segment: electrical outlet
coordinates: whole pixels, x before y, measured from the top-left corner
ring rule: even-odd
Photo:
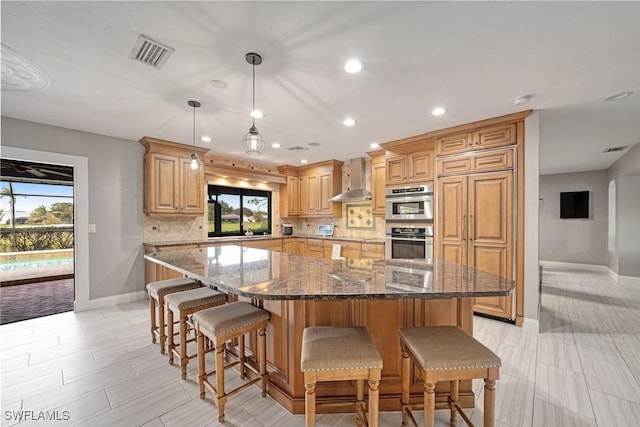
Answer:
[[[552,249],[548,249],[548,254],[551,255],[553,254],[553,250]]]
[[[88,232],[91,233],[96,233],[96,224],[89,224],[88,227]]]

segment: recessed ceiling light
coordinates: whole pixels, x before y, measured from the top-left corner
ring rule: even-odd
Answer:
[[[513,101],[514,105],[520,105],[528,103],[533,97],[533,95],[521,95],[523,96],[515,97]]]
[[[212,141],[211,137],[207,136],[203,136],[199,139],[201,139],[201,141],[206,142],[210,142]]]
[[[211,80],[210,83],[211,86],[217,89],[225,89],[228,87],[227,83],[221,80]]]
[[[273,142],[271,146],[274,148],[279,148],[282,146],[279,143],[275,142],[274,144]]]
[[[357,73],[361,71],[363,67],[363,66],[362,62],[356,59],[352,59],[348,61],[345,64],[344,68],[346,72],[351,73]]]
[[[255,110],[250,113],[250,115],[251,117],[256,118],[263,118],[264,116],[264,114],[259,110]]]
[[[380,145],[377,143],[371,143],[370,146],[370,148],[375,149],[380,148]]]
[[[309,162],[305,159],[302,159],[300,162],[304,164],[308,163]]]
[[[632,95],[633,93],[633,91],[626,91],[616,94],[612,95],[604,99],[606,101],[615,101],[623,99]]]
[[[321,144],[317,142],[309,142],[308,145],[311,146],[316,147],[314,146],[318,146]]]
[[[351,126],[355,125],[356,121],[354,119],[350,118],[346,118],[343,122],[344,125],[347,126]]]
[[[443,107],[437,107],[432,110],[432,115],[437,116],[443,115],[447,110]]]

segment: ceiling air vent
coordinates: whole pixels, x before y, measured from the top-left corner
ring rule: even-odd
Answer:
[[[623,151],[624,150],[628,147],[628,145],[626,146],[612,147],[604,149],[603,153],[607,153]]]
[[[137,40],[130,53],[129,57],[134,60],[154,67],[155,68],[160,69],[168,59],[171,54],[173,53],[174,49],[166,45],[157,42],[143,35],[140,35]]]
[[[293,151],[303,151],[308,149],[306,147],[298,146],[294,146],[289,148],[288,149],[288,150]]]

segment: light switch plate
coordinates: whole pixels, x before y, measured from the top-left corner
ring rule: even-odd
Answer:
[[[88,227],[88,232],[91,233],[96,233],[97,229],[96,231],[96,224],[89,224]]]

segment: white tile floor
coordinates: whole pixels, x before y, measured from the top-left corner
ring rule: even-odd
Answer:
[[[16,416],[42,416],[44,410],[63,421],[26,420],[19,425],[155,426],[218,426],[215,408],[210,398],[200,401],[195,381],[195,363],[190,363],[188,380],[181,381],[178,366],[170,366],[149,339],[147,303],[141,302],[82,313],[67,313],[0,326],[2,427],[17,424]],[[618,286],[604,273],[579,270],[545,268],[543,278],[541,333],[533,334],[511,325],[481,318],[475,320],[475,336],[502,357],[503,366],[497,386],[497,425],[502,427],[637,426],[640,421],[640,288]],[[225,426],[303,426],[303,417],[290,414],[269,398],[262,399],[256,391],[250,388],[230,399],[226,412]],[[353,414],[318,415],[318,426],[356,425]],[[383,412],[380,417],[380,426],[400,426],[399,412]],[[448,426],[447,411],[438,411],[437,426]],[[482,408],[482,382],[475,381],[478,408]],[[477,408],[470,415],[481,426],[482,412]],[[239,379],[234,375],[227,378],[231,384]]]

